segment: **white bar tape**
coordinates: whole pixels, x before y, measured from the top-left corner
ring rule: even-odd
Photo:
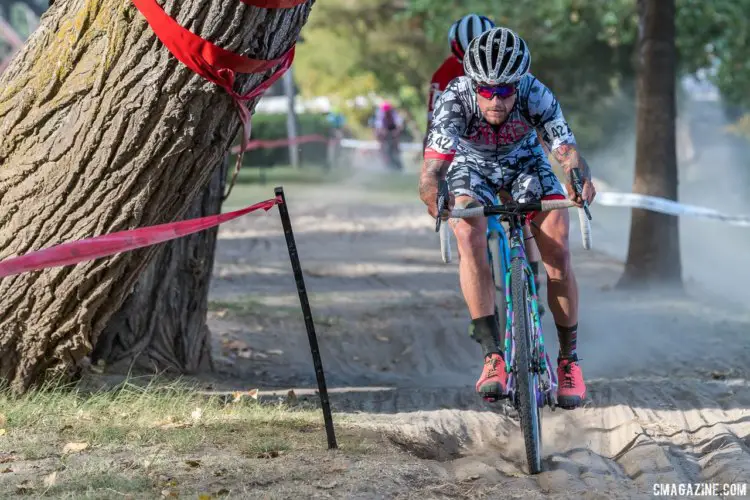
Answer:
[[[447,221],[442,221],[439,231],[440,235],[441,253],[443,262],[447,264],[451,262],[451,250],[450,246],[451,238],[451,231]]]

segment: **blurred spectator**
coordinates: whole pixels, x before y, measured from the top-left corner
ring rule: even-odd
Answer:
[[[390,169],[402,171],[403,169],[400,153],[400,137],[404,127],[404,120],[389,101],[384,101],[376,110],[375,116],[372,124],[376,138],[380,144],[380,149],[383,155],[385,163]]]
[[[338,106],[333,106],[327,114],[327,120],[331,127],[330,128],[328,148],[328,155],[327,168],[337,167],[340,155],[341,147],[340,142],[343,137],[343,128],[345,124],[345,117]]]

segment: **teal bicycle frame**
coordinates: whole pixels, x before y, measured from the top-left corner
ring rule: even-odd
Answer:
[[[547,352],[545,351],[541,320],[538,304],[538,296],[533,277],[533,272],[526,257],[522,227],[509,226],[510,242],[506,231],[501,222],[501,216],[487,216],[488,257],[496,286],[496,294],[502,294],[502,302],[496,299],[496,308],[500,305],[505,305],[504,348],[507,373],[509,374],[506,394],[513,402],[516,396],[514,374],[512,368],[515,358],[515,342],[512,330],[513,320],[513,310],[511,288],[511,260],[521,258],[525,261],[526,275],[531,293],[532,343],[532,351],[539,373],[546,372],[549,383],[536,386],[536,398],[540,407],[548,403],[554,411],[556,404],[556,394],[558,382]],[[499,253],[497,267],[495,264],[491,249],[491,238],[498,238]],[[494,274],[499,272],[502,285],[502,290],[497,285],[499,279]],[[500,322],[500,311],[496,310],[496,316]]]

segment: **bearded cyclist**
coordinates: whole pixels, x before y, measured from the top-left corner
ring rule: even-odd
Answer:
[[[420,197],[433,217],[438,216],[436,204],[439,181],[447,178],[450,190],[449,208],[495,204],[495,193],[505,188],[518,203],[565,198],[563,188],[552,170],[536,133],[538,129],[545,143],[566,174],[569,196],[580,207],[584,200],[591,204],[595,195],[589,167],[577,149],[575,138],[564,117],[558,101],[547,87],[530,73],[530,51],[524,40],[512,30],[502,27],[490,29],[472,40],[467,49],[463,63],[466,75],[453,80],[437,100],[430,126],[419,186]],[[557,328],[560,347],[558,358],[558,406],[570,409],[578,407],[585,398],[586,388],[576,352],[578,321],[578,290],[568,247],[569,221],[568,210],[531,214],[528,218],[538,224],[534,232],[547,274],[547,302]],[[488,398],[497,399],[505,393],[507,380],[498,324],[494,316],[495,292],[486,251],[486,217],[458,219],[453,228],[458,244],[460,285],[472,319],[472,336],[481,346],[484,356],[484,368],[476,386],[477,392]],[[578,195],[572,185],[572,171],[578,168],[583,182],[582,194]]]
[[[472,13],[461,18],[450,26],[448,36],[449,46],[452,53],[445,60],[432,76],[428,94],[428,111],[427,116],[428,132],[435,104],[448,85],[453,79],[464,75],[463,58],[467,47],[474,38],[490,29],[495,27],[495,23],[487,17]],[[524,231],[525,244],[530,266],[533,272],[536,289],[539,290],[540,286],[539,272],[540,254],[529,228],[525,226]],[[511,199],[508,193],[502,191],[498,194],[504,201]],[[540,316],[544,316],[545,310],[543,304],[539,303],[539,310]],[[426,148],[428,135],[426,132],[423,143]]]

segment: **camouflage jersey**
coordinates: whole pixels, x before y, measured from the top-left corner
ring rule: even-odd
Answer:
[[[465,76],[455,78],[437,100],[430,125],[424,159],[440,159],[452,162],[448,175],[449,184],[456,195],[465,194],[485,203],[492,204],[497,191],[501,189],[509,191],[517,201],[528,201],[562,195],[564,191],[552,170],[537,135],[536,130],[540,132],[544,141],[553,150],[564,144],[575,145],[575,139],[557,100],[549,89],[532,75],[528,74],[520,80],[515,104],[508,117],[502,125],[495,127],[486,122],[478,106],[473,81]]]

